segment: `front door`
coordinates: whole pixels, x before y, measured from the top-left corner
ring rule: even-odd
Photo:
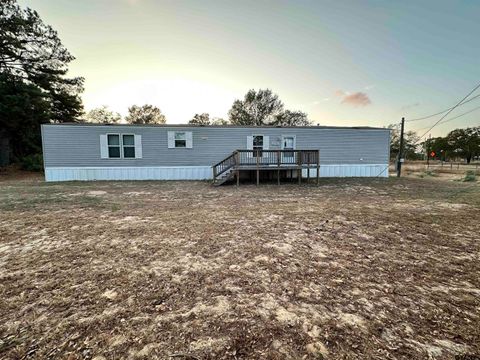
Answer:
[[[253,138],[253,151],[254,157],[262,157],[262,152],[264,145],[264,139],[263,135],[254,135]]]
[[[284,150],[294,150],[295,148],[295,137],[293,136],[283,136],[282,141],[282,149]],[[295,163],[295,158],[294,153],[293,151],[291,152],[283,152],[282,164],[283,163],[287,163],[287,164],[291,163]]]

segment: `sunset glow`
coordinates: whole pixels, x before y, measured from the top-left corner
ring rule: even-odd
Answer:
[[[278,94],[288,108],[305,111],[314,122],[329,125],[362,125],[383,126],[397,122],[403,116],[412,118],[435,112],[455,104],[464,93],[478,82],[478,62],[480,48],[472,45],[478,43],[480,2],[451,3],[434,1],[410,2],[384,2],[380,8],[375,1],[309,2],[243,1],[239,2],[124,0],[113,1],[23,0],[22,4],[36,9],[45,21],[56,29],[65,45],[77,58],[71,65],[71,74],[86,77],[83,98],[86,110],[103,104],[124,115],[129,105],[150,103],[161,108],[169,123],[185,123],[196,113],[206,112],[215,117],[227,118],[229,109],[236,98],[242,98],[248,89],[270,88]],[[479,113],[474,113],[435,128],[434,134],[443,134],[456,127],[479,125]],[[429,125],[425,122],[412,125],[411,130]],[[479,105],[473,102],[461,110],[465,111]]]

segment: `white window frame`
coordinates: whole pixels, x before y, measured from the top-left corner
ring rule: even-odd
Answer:
[[[106,134],[107,142],[107,151],[108,159],[122,159],[122,150],[123,152],[122,145],[122,137],[120,133],[108,133]],[[118,136],[119,142],[119,144],[117,145],[110,145],[108,140],[110,135]],[[119,157],[110,157],[110,147],[118,147],[119,149]]]
[[[262,157],[266,157],[267,155],[266,151],[270,149],[270,136],[264,134],[256,133],[247,136],[247,150],[252,150],[247,153],[247,157],[256,157],[255,153],[254,142],[254,137],[259,136],[263,138],[262,146],[262,150],[258,150],[262,153]]]
[[[184,130],[171,130],[167,131],[167,145],[168,149],[186,149],[190,150],[193,149],[193,133],[192,131]],[[183,147],[176,146],[176,141],[180,141],[183,139],[176,139],[176,135],[180,133],[185,135],[185,146]]]
[[[282,153],[282,162],[295,163],[295,152],[290,152],[292,153]],[[293,149],[291,150],[295,150],[296,148],[296,135],[294,135],[282,134],[282,138],[281,149],[284,150],[285,150],[284,141],[285,143],[285,138],[293,138]]]
[[[253,134],[252,137],[252,150],[255,150],[255,145],[254,141],[255,137],[260,137],[261,135],[262,139],[262,147],[261,151],[262,149],[263,151],[264,145],[265,136],[262,134]]]
[[[174,131],[174,148],[177,149],[186,149],[187,147],[187,131]],[[177,134],[184,134],[184,139],[178,139],[180,141],[185,141],[185,146],[177,146],[177,142],[176,144],[177,139],[176,139]]]
[[[108,133],[106,134],[107,142],[107,155],[108,155],[107,159],[110,160],[115,160],[122,159],[129,160],[136,159],[137,157],[136,141],[134,133]],[[108,142],[108,138],[110,135],[114,135],[119,136],[119,145],[114,145],[110,146]],[[123,142],[123,137],[124,135],[128,135],[133,136],[134,140],[134,144],[133,145],[124,145]],[[134,157],[124,157],[124,146],[129,147],[133,147],[134,149]],[[120,157],[110,157],[109,147],[119,147]]]
[[[131,133],[122,133],[121,136],[121,158],[126,159],[135,159],[137,156],[135,142],[135,134]],[[125,157],[124,154],[124,149],[125,147],[129,147],[134,149],[134,156],[132,157]],[[123,141],[123,137],[126,135],[129,136],[133,136],[133,145],[124,145]]]
[[[292,135],[284,134],[286,135],[282,135],[282,140],[281,149],[284,150],[284,142],[285,138],[293,138],[293,150],[297,149],[296,148],[296,135]]]

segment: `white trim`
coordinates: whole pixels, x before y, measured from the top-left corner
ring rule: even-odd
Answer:
[[[175,148],[175,131],[167,131],[167,138],[168,148]]]
[[[108,159],[108,141],[107,134],[100,134],[100,158],[103,159]],[[43,137],[43,133],[42,131],[42,135]]]
[[[143,157],[142,140],[142,135],[136,134],[134,134],[134,138],[135,154],[135,158],[137,158],[138,159]]]
[[[262,150],[269,150],[270,140],[270,136],[267,135],[266,137],[264,134],[263,139],[263,143]],[[265,152],[262,152],[262,157],[266,157],[269,155]]]
[[[252,150],[253,148],[253,135],[249,135],[248,137],[247,135],[247,144],[246,149],[248,150]]]
[[[193,148],[193,135],[191,131],[187,131],[186,133],[185,131],[186,143],[186,148],[191,149]]]
[[[46,181],[72,181],[111,180],[207,180],[212,178],[212,173],[211,166],[130,166],[126,167],[117,166],[113,167],[45,167],[45,177]],[[331,164],[320,166],[320,177],[388,177],[388,164]],[[316,177],[316,169],[310,169],[310,177]],[[307,177],[307,170],[303,169],[303,176]]]
[[[133,133],[108,133],[104,134],[100,134],[100,154],[101,152],[100,158],[108,160],[130,160],[135,159],[142,158],[141,139],[141,135]],[[108,135],[115,135],[119,137],[119,143],[118,148],[119,146],[120,157],[109,157],[109,149],[110,145],[108,143]],[[128,147],[134,147],[135,157],[124,157],[124,151],[123,136],[125,135],[129,135],[134,137],[134,145],[125,145]],[[103,146],[102,140],[106,142],[106,150]],[[140,149],[139,155],[137,155],[137,150]],[[137,141],[139,138],[139,146],[137,146]],[[117,147],[117,145],[113,145],[110,147]]]

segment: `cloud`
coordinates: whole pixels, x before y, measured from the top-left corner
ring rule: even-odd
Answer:
[[[342,90],[336,90],[334,94],[334,96],[339,97],[343,97],[347,95],[348,95],[348,93]]]
[[[362,92],[358,92],[344,96],[343,100],[341,102],[342,104],[346,104],[354,106],[366,106],[372,103],[371,102],[371,101],[367,94]]]
[[[365,90],[369,90],[375,87],[375,86],[373,83],[372,85],[368,85],[364,87]]]

